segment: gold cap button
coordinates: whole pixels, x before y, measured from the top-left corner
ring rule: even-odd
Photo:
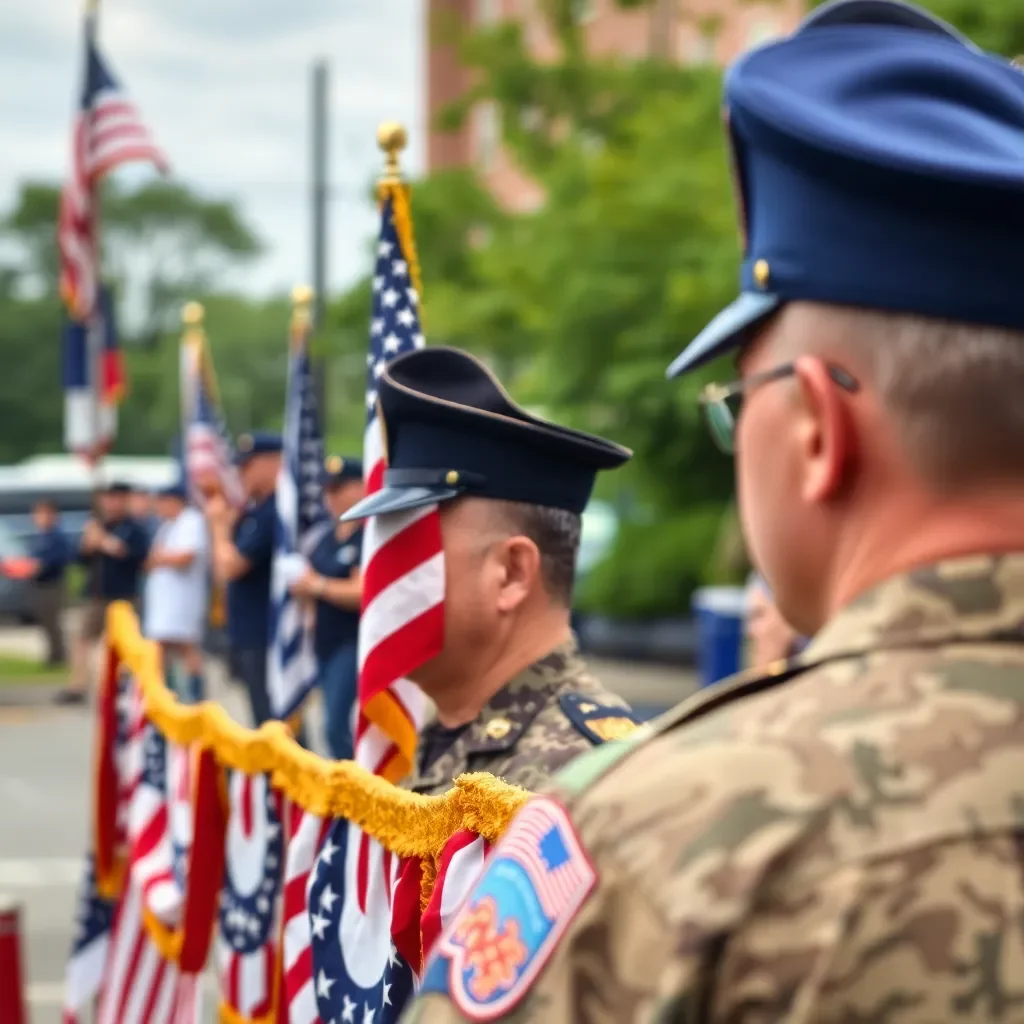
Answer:
[[[453,486],[459,482],[459,473],[454,470],[449,470],[445,476],[445,480],[448,485]]]
[[[770,279],[770,266],[767,260],[760,259],[754,264],[753,271],[754,279],[757,285],[762,289],[766,288]]]
[[[491,720],[486,724],[485,731],[487,737],[496,740],[501,739],[508,735],[511,729],[511,723],[505,718],[498,717]]]

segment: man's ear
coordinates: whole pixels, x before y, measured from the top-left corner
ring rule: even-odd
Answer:
[[[856,446],[854,424],[844,400],[845,394],[832,379],[825,363],[820,358],[807,356],[797,359],[795,366],[800,398],[797,429],[805,466],[801,491],[805,501],[819,503],[831,499],[843,485],[845,470],[854,456]]]
[[[499,580],[498,611],[507,613],[515,610],[540,583],[541,561],[539,550],[535,542],[526,536],[513,536],[500,543],[495,556],[500,560],[501,572]]]

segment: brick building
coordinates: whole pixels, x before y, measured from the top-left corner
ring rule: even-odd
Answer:
[[[588,36],[592,53],[640,57],[651,55],[668,56],[685,63],[716,62],[725,65],[744,50],[790,30],[801,14],[802,0],[657,0],[648,7],[624,11],[612,0],[577,0],[578,16]],[[494,192],[510,209],[527,210],[543,201],[539,188],[515,168],[500,144],[500,121],[492,104],[480,103],[464,127],[456,132],[440,132],[436,126],[436,113],[465,92],[469,82],[453,48],[438,41],[433,27],[439,19],[457,17],[462,24],[485,24],[514,17],[524,21],[528,44],[539,59],[555,56],[555,47],[535,0],[427,0],[427,104],[428,126],[427,166],[429,170],[473,164]]]

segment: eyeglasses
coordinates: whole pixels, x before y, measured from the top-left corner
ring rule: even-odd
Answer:
[[[717,446],[725,453],[732,454],[735,450],[735,433],[744,397],[758,387],[793,376],[796,371],[795,363],[791,362],[728,384],[712,383],[706,386],[700,398],[711,435]],[[856,379],[839,367],[829,364],[827,368],[830,377],[838,386],[851,393],[855,393],[860,386]]]

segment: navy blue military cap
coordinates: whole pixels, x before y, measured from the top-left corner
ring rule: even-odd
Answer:
[[[280,435],[272,432],[256,432],[251,434],[240,435],[237,441],[235,461],[237,465],[244,465],[252,458],[259,455],[280,453],[282,449],[282,439]]]
[[[363,466],[361,458],[333,455],[325,459],[321,477],[322,487],[335,487],[350,481],[361,481],[363,477]]]
[[[916,7],[891,0],[840,0],[815,11],[792,36],[748,53],[729,72],[725,89],[727,128],[731,143],[744,240],[740,297],[713,320],[669,367],[669,377],[687,372],[739,347],[786,301],[799,300],[863,307],[1024,330],[1024,297],[1019,280],[1024,218],[1024,75],[1003,59],[983,53],[951,27]]]
[[[616,443],[536,418],[516,404],[485,365],[467,353],[448,347],[431,347],[399,356],[388,365],[378,383],[379,410],[388,463],[382,488],[353,507],[341,518],[349,520],[419,507],[465,495],[527,503],[581,513],[589,500],[598,471],[622,466],[633,453]]]
[[[156,497],[173,498],[183,500],[188,500],[188,491],[184,482],[179,481],[157,491]]]
[[[109,482],[101,488],[101,492],[109,494],[120,494],[125,495],[133,493],[134,488],[129,482],[116,480]]]

